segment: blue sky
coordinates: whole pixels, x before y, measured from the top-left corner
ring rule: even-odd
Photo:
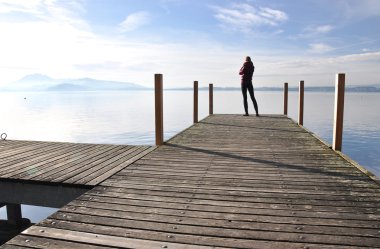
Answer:
[[[239,77],[237,73],[245,56],[250,54],[256,67],[253,83],[257,86],[282,86],[283,81],[296,85],[302,79],[308,85],[319,86],[334,85],[335,73],[346,72],[347,84],[358,85],[380,83],[380,0],[247,0],[243,1],[223,0],[48,0],[0,0],[0,83],[12,82],[28,74],[39,73],[48,75],[54,78],[79,78],[88,77],[137,83],[152,87],[154,73],[163,73],[165,87],[190,86],[195,79],[206,86],[211,83],[221,86],[239,86]]]

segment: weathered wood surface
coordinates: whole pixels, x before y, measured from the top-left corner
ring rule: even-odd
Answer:
[[[212,115],[175,137],[163,146],[150,153],[70,203],[53,215],[9,242],[4,248],[261,248],[380,248],[380,189],[377,184],[288,118],[281,116],[244,117],[236,115]]]
[[[0,141],[0,180],[23,180],[43,182],[49,182],[73,184],[87,185],[94,186],[108,178],[154,149],[154,147],[146,146],[103,145],[97,144],[82,144],[51,142],[18,141],[7,140],[5,141]]]

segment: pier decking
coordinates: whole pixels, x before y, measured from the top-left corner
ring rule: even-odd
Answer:
[[[164,145],[159,147],[97,185],[40,223],[31,227],[0,248],[207,248],[380,248],[380,188],[378,184],[290,119],[281,115],[266,115],[258,118],[235,115],[212,115],[179,134]]]
[[[0,146],[0,180],[16,180],[34,182],[73,184],[94,186],[103,181],[130,164],[151,151],[155,147],[147,146],[131,146],[117,145],[95,144],[85,144],[50,142],[22,141],[1,141]]]

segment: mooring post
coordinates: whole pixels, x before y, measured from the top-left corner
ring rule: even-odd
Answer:
[[[304,81],[300,81],[299,84],[299,106],[298,123],[299,125],[303,125],[304,108]]]
[[[334,150],[341,151],[342,149],[343,126],[344,101],[345,85],[345,74],[341,73],[336,75],[335,96],[335,101],[334,122],[334,127],[333,142],[332,147]]]
[[[163,78],[162,74],[155,74],[155,125],[156,141],[156,145],[162,145],[164,140],[163,133]]]
[[[6,204],[7,214],[7,218],[9,223],[14,225],[21,224],[22,222],[22,216],[21,205],[19,204]]]
[[[212,115],[213,113],[213,85],[211,82],[209,85],[209,115]]]
[[[194,81],[194,105],[193,118],[193,122],[196,123],[198,122],[198,81]]]
[[[288,113],[288,83],[284,83],[284,115],[287,115]]]

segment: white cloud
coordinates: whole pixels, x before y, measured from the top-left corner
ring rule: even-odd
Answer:
[[[260,10],[259,15],[265,18],[267,18],[267,20],[271,20],[271,24],[274,25],[275,25],[279,22],[287,20],[288,18],[286,13],[281,11],[268,8],[260,8]]]
[[[139,12],[133,13],[127,16],[124,21],[120,23],[121,30],[126,32],[135,30],[149,23],[151,18],[149,13],[145,11],[141,11]]]
[[[323,25],[321,26],[311,27],[309,30],[315,33],[321,34],[322,33],[327,33],[333,30],[335,28],[331,25]]]
[[[66,1],[58,0],[30,0],[26,1],[20,0],[0,0],[0,13],[22,13],[24,17],[23,21],[30,19],[30,22],[34,22],[37,20],[43,21],[51,23],[52,22],[57,23],[59,22],[66,25],[70,25],[81,26],[81,28],[88,28],[88,26],[84,20],[79,17],[86,11],[82,6],[83,0],[64,0]],[[15,20],[17,21],[17,17]]]
[[[281,34],[285,32],[284,31],[283,29],[280,29],[276,30],[272,33],[275,35]]]
[[[340,56],[335,59],[334,58],[334,63],[352,62],[356,62],[367,61],[367,62],[371,61],[375,61],[380,60],[380,52],[364,52],[366,53],[352,54]]]
[[[322,43],[311,43],[313,44],[309,44],[310,48],[310,50],[309,51],[313,53],[324,53],[334,50],[334,48],[329,45]]]
[[[301,80],[305,80],[305,84],[309,86],[334,86],[334,77],[336,73],[346,73],[347,85],[363,85],[377,83],[379,78],[378,63],[380,59],[380,52],[367,53],[351,54],[340,56],[334,56],[322,57],[318,55],[313,56],[309,54],[307,57],[286,55],[274,57],[261,56],[256,59],[256,71],[254,77],[256,77],[255,82],[257,86],[268,85],[273,85],[282,86],[282,82],[288,82],[294,86]]]
[[[22,0],[0,0],[0,13],[20,12],[30,13],[30,12],[34,13],[38,13],[38,10],[43,1],[44,0],[30,0],[26,1]]]
[[[256,7],[252,5],[245,3],[240,4],[233,4],[228,7],[215,6],[211,7],[214,9],[215,13],[214,17],[225,27],[229,29],[235,29],[241,31],[246,32],[250,31],[256,27],[263,26],[275,26],[289,19],[285,12],[265,7]]]
[[[332,25],[329,25],[325,24],[327,25],[322,25],[318,26],[314,25],[310,25],[303,29],[302,33],[299,34],[293,37],[291,37],[291,39],[306,38],[311,38],[320,37],[320,36],[328,33],[335,29],[336,28]]]

